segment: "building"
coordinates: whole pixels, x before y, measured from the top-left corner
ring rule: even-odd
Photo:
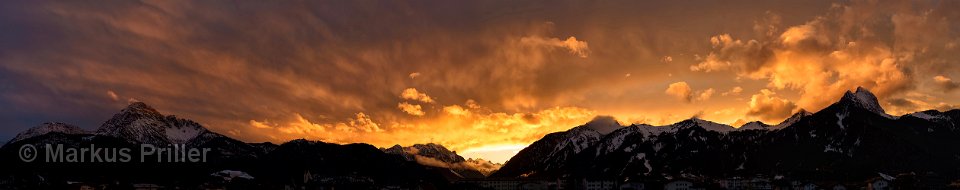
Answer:
[[[693,182],[685,180],[674,180],[664,185],[664,190],[693,190],[691,189],[693,186]]]
[[[520,183],[519,188],[523,190],[547,190],[549,189],[549,185],[545,182],[541,181],[527,181],[529,182],[524,182]]]
[[[645,190],[646,184],[641,182],[629,182],[620,184],[618,189],[621,190]]]
[[[581,184],[582,184],[581,188],[579,189],[590,190],[612,190],[617,189],[616,181],[610,180],[591,180],[583,179]]]
[[[809,181],[791,181],[790,184],[790,189],[795,190],[818,190],[819,186],[813,182]]]
[[[677,179],[669,182],[664,185],[664,190],[704,190],[708,188],[702,184],[700,184],[688,179]],[[720,187],[716,187],[714,188],[718,188]]]
[[[773,190],[773,185],[771,181],[765,178],[759,177],[748,178],[736,177],[720,180],[720,184],[722,188],[732,190]]]

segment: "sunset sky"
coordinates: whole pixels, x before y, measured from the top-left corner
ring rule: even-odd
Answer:
[[[465,156],[503,162],[518,150],[549,133],[570,129],[600,115],[611,115],[623,124],[640,123],[663,125],[694,117],[732,125],[758,120],[774,125],[798,110],[818,111],[838,99],[846,91],[862,86],[875,93],[888,113],[896,115],[931,109],[956,109],[960,103],[960,7],[960,1],[626,1],[608,0],[586,1],[238,1],[117,1],[113,2],[31,1],[0,3],[0,136],[5,142],[21,131],[44,122],[67,122],[92,131],[132,101],[142,101],[164,113],[190,118],[219,133],[248,142],[281,142],[301,138],[338,143],[366,142],[379,147],[432,142],[442,144]]]

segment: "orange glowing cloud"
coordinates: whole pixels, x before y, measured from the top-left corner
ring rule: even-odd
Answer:
[[[903,12],[894,5],[874,2],[859,2],[852,5],[835,4],[828,14],[799,25],[787,27],[782,31],[778,31],[777,21],[766,27],[757,27],[773,37],[745,40],[737,39],[728,34],[720,34],[709,39],[714,49],[700,63],[690,66],[690,70],[705,72],[732,70],[738,77],[767,81],[767,86],[771,88],[797,90],[800,96],[795,105],[810,110],[818,110],[829,104],[845,91],[861,86],[869,88],[882,99],[904,96],[915,87],[913,75],[929,67],[931,51],[943,51],[950,45],[942,45],[923,37],[915,28],[929,28],[934,36],[943,37],[943,20],[934,19],[942,9],[932,8],[925,13]],[[762,102],[765,92],[751,101],[751,105]],[[876,19],[893,26],[893,31],[882,26]],[[916,47],[932,47],[926,51],[920,50]],[[890,18],[886,11],[897,12]],[[887,32],[895,34],[891,36],[880,36]],[[881,39],[892,39],[893,43],[888,43]],[[939,85],[947,84],[940,80]]]
[[[369,143],[380,147],[435,142],[473,157],[481,157],[500,162],[543,135],[582,125],[596,115],[612,115],[629,123],[668,124],[694,116],[725,123],[764,120],[772,123],[794,109],[818,110],[856,86],[868,87],[893,114],[923,110],[955,108],[960,97],[956,90],[960,41],[958,29],[960,3],[952,1],[876,2],[856,0],[842,3],[799,1],[755,2],[745,5],[714,1],[655,2],[647,1],[615,2],[610,1],[537,3],[521,1],[448,1],[431,3],[352,1],[294,2],[210,1],[201,2],[167,1],[123,2],[81,6],[65,1],[25,1],[0,5],[0,43],[0,68],[0,106],[15,108],[0,110],[0,134],[9,136],[42,122],[61,121],[94,128],[132,99],[146,102],[161,111],[193,119],[214,131],[248,142],[282,142],[300,137],[337,143]],[[704,14],[684,14],[689,10]]]
[[[400,96],[400,97],[404,99],[421,101],[427,103],[432,103],[435,101],[431,97],[424,93],[419,92],[417,89],[413,88],[408,88],[403,90]]]
[[[404,102],[398,104],[398,108],[404,112],[411,115],[418,116],[422,116],[425,114],[422,110],[422,109],[420,105],[411,104]]]
[[[713,95],[715,91],[712,87],[705,90],[694,92],[689,85],[685,82],[681,82],[672,83],[668,87],[664,92],[669,95],[673,96],[683,101],[688,103],[694,101],[705,101],[710,99]]]
[[[491,145],[506,145],[515,151],[551,132],[566,130],[573,126],[581,125],[594,116],[595,112],[581,108],[569,107],[559,107],[528,113],[515,113],[493,112],[475,105],[471,106],[451,105],[444,108],[446,113],[439,117],[426,118],[422,120],[398,120],[376,122],[369,120],[369,116],[359,112],[356,117],[343,122],[319,123],[307,120],[298,114],[294,114],[294,121],[283,124],[276,124],[265,121],[251,120],[248,125],[264,134],[270,134],[279,139],[286,139],[307,137],[331,142],[346,143],[364,142],[383,147],[388,147],[394,144],[411,145],[409,144],[432,142],[442,144],[453,150],[465,151],[470,153],[483,152],[498,152],[482,149]],[[384,126],[390,130],[384,130],[380,127]],[[501,163],[506,160],[493,160]]]
[[[570,37],[565,40],[561,40],[557,38],[545,38],[537,36],[530,36],[521,38],[521,43],[532,45],[563,48],[567,49],[571,54],[574,54],[582,58],[587,58],[589,53],[587,42],[577,40],[577,37]]]
[[[796,105],[790,101],[776,96],[776,93],[767,89],[762,89],[759,93],[752,96],[748,104],[749,108],[747,115],[758,117],[765,122],[770,123],[777,123],[788,117],[796,111]]]

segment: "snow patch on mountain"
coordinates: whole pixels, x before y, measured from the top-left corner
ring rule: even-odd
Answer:
[[[637,157],[638,160],[643,160],[645,168],[647,169],[647,172],[644,174],[648,174],[652,171],[652,167],[650,163],[649,164],[649,159],[646,159],[646,154],[644,153],[638,153],[636,157]]]
[[[608,141],[604,141],[603,149],[602,149],[604,153],[610,153],[618,149],[622,144],[626,137],[636,132],[636,126],[630,126],[632,127],[617,130],[612,133],[608,134]],[[600,151],[596,151],[596,156],[598,156],[602,153]]]
[[[841,131],[843,129],[845,129],[845,125],[843,124],[843,120],[846,118],[849,113],[837,113],[836,115],[838,119],[839,120],[835,123],[840,127]]]
[[[599,139],[603,135],[596,131],[595,131],[590,128],[587,130],[579,130],[577,128],[567,131],[570,135],[566,140],[561,141],[549,155],[549,157],[559,156],[559,153],[566,149],[569,145],[574,154],[578,153],[587,148]]]
[[[177,118],[176,116],[171,115],[164,117],[168,126],[164,128],[167,139],[173,143],[185,143],[197,137],[207,131],[207,130],[199,124],[190,120]]]
[[[195,128],[177,127],[179,128],[167,128],[165,129],[165,133],[168,138],[171,142],[178,143],[183,143],[196,137],[200,132],[201,131]]]

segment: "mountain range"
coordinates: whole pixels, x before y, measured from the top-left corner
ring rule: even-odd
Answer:
[[[941,111],[931,110],[896,116],[886,114],[874,95],[863,87],[852,92],[848,90],[840,100],[820,111],[812,113],[801,110],[777,125],[768,125],[761,122],[749,122],[738,128],[695,118],[664,126],[633,124],[605,133],[588,124],[565,131],[552,133],[533,143],[506,162],[502,168],[492,174],[491,178],[523,178],[596,177],[627,179],[714,178],[761,175],[776,176],[788,176],[799,179],[820,180],[862,180],[881,173],[914,173],[956,176],[960,173],[960,135],[960,110]],[[597,118],[604,121],[610,118]]]
[[[736,127],[694,118],[663,126],[641,124],[621,125],[613,117],[599,116],[586,124],[546,135],[525,148],[501,166],[484,160],[466,159],[441,145],[432,143],[378,148],[368,144],[338,144],[300,139],[279,144],[242,142],[207,129],[197,122],[171,115],[164,115],[142,102],[134,102],[106,121],[94,132],[66,123],[44,123],[18,134],[0,149],[0,189],[44,189],[61,187],[52,182],[82,181],[109,184],[159,183],[171,186],[192,188],[213,184],[223,185],[245,180],[255,181],[240,185],[249,188],[277,189],[290,186],[356,188],[359,183],[362,187],[451,188],[450,182],[465,179],[530,179],[589,178],[622,179],[721,178],[735,176],[769,175],[814,180],[862,180],[880,173],[918,173],[960,177],[960,110],[941,111],[931,110],[896,116],[887,114],[872,93],[862,88],[847,92],[837,102],[815,113],[800,110],[780,123],[773,125],[755,121]],[[19,147],[27,144],[38,146],[45,144],[63,144],[67,147],[77,148],[91,146],[137,149],[139,144],[181,144],[212,149],[209,161],[204,163],[47,163],[41,159],[28,163],[19,159]]]
[[[401,187],[405,188],[442,187],[449,185],[449,179],[437,172],[437,166],[422,165],[401,155],[390,154],[369,144],[348,144],[344,145],[299,139],[278,145],[271,143],[246,143],[209,130],[196,122],[171,115],[164,115],[142,102],[133,102],[116,114],[94,131],[88,131],[73,125],[62,123],[44,123],[20,133],[0,148],[0,182],[0,189],[32,189],[63,188],[69,180],[105,184],[117,184],[156,183],[175,187],[196,188],[213,183],[223,185],[223,181],[234,177],[221,177],[225,174],[242,176],[246,179],[255,180],[257,185],[243,184],[241,189],[278,189],[286,186],[351,188],[358,184],[362,187]],[[45,144],[61,144],[66,148],[84,148],[93,145],[100,148],[130,148],[133,160],[128,163],[76,163],[48,162],[41,157],[32,162],[23,162],[19,156],[19,148],[27,144],[35,146],[40,152]],[[159,147],[174,144],[181,144],[189,147],[210,148],[207,162],[195,163],[165,163],[139,162],[139,148],[140,144],[151,144]],[[445,159],[454,158],[463,161],[461,157],[439,145],[431,144],[439,152],[433,156]],[[476,176],[483,177],[478,171],[472,171]],[[121,189],[130,187],[120,185]]]
[[[448,177],[449,180],[468,179],[475,179],[484,178],[501,166],[501,164],[495,163],[481,159],[465,159],[454,151],[451,151],[442,145],[431,143],[426,144],[415,144],[411,146],[404,147],[397,145],[387,148],[381,148],[384,152],[402,156],[405,160],[414,161],[422,165],[435,168],[441,173]]]

